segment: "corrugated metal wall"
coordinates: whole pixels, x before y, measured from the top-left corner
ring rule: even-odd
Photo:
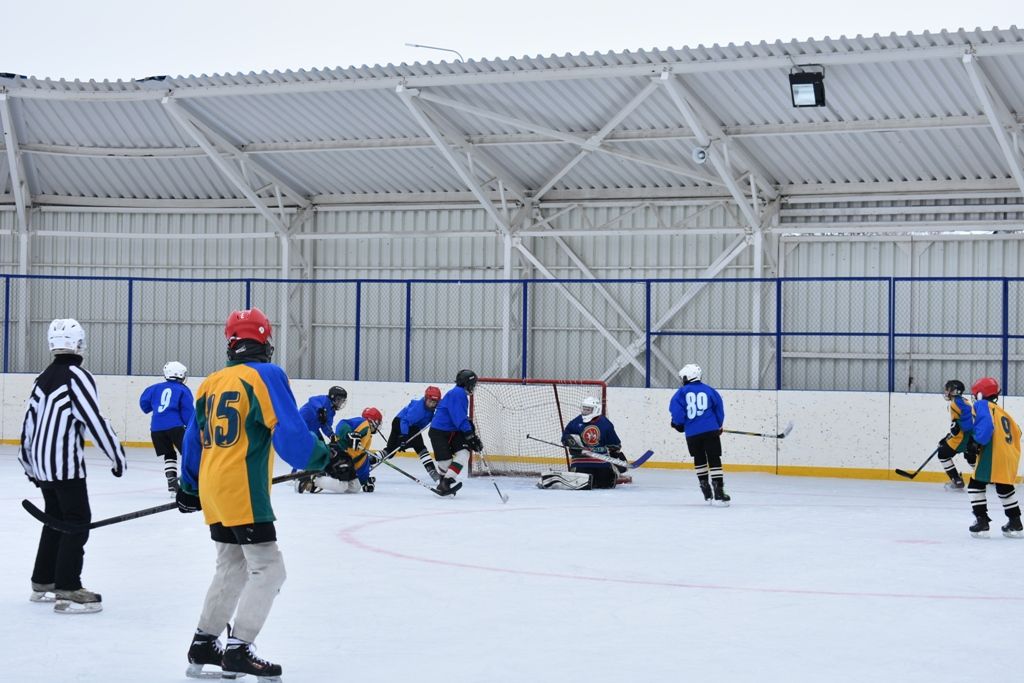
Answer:
[[[441,279],[502,279],[503,242],[485,211],[475,208],[322,210],[303,230],[323,235],[365,234],[369,237],[294,241],[291,276],[316,283],[183,282],[50,280],[12,281],[7,326],[16,335],[21,314],[29,317],[27,340],[13,336],[9,370],[33,371],[46,362],[45,327],[52,317],[75,315],[88,326],[95,370],[107,373],[155,374],[169,358],[185,361],[194,374],[204,374],[223,364],[219,336],[226,312],[248,302],[265,308],[277,323],[287,295],[289,369],[293,375],[335,379],[446,381],[458,367],[474,367],[481,375],[521,374],[525,362],[527,375],[557,378],[604,377],[617,386],[644,384],[644,355],[647,286],[642,282],[585,283],[577,258],[598,278],[697,278],[741,237],[735,212],[727,205],[689,202],[663,205],[546,208],[547,221],[532,229],[645,231],[631,234],[523,238],[523,244],[553,276],[574,282],[443,284]],[[35,210],[30,272],[36,275],[260,279],[280,276],[278,240],[245,236],[271,230],[256,213],[179,213]],[[673,385],[675,367],[699,361],[721,387],[774,388],[776,380],[776,282],[743,282],[755,275],[749,247],[722,269],[714,283],[656,282],[650,286],[650,322],[658,333],[651,362],[652,385]],[[782,285],[783,387],[797,389],[884,389],[888,384],[889,281],[819,282],[786,280]],[[1019,283],[957,283],[919,281],[895,283],[896,390],[933,391],[950,377],[999,376],[1002,350],[999,337],[1003,332],[1003,297],[1008,297],[1008,333],[1021,334]],[[1016,234],[971,234],[944,236],[783,236],[777,249],[778,274],[791,278],[1020,276],[1024,242]],[[6,210],[0,216],[0,259],[7,274],[17,274],[16,214]],[[1021,340],[1009,339],[1010,381],[1024,381]],[[514,250],[512,278],[545,278]],[[169,239],[120,239],[120,234],[176,235]],[[422,279],[418,282],[328,282],[365,279]],[[49,233],[112,233],[74,239]],[[128,355],[129,295],[131,299],[131,359]],[[222,235],[224,239],[188,239],[184,235]],[[522,334],[524,295],[529,333]],[[702,234],[707,228],[725,228],[727,234]],[[494,234],[459,238],[464,232]]]

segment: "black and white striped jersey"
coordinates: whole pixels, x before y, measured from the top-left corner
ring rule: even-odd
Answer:
[[[38,481],[57,481],[85,478],[84,442],[87,435],[113,463],[112,469],[119,477],[126,465],[124,450],[108,420],[101,415],[95,381],[91,374],[80,367],[83,357],[73,354],[55,355],[53,362],[35,380],[24,418],[19,459],[28,477]]]

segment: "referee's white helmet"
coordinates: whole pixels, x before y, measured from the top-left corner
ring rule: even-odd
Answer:
[[[48,343],[49,349],[53,354],[66,353],[81,354],[86,347],[86,341],[84,328],[77,320],[69,318],[67,319],[56,319],[51,322],[48,331]]]

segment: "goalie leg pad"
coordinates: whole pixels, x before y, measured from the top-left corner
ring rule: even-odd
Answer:
[[[549,472],[541,475],[540,479],[537,485],[537,488],[571,490],[588,490],[592,488],[591,475],[585,473],[573,472]]]

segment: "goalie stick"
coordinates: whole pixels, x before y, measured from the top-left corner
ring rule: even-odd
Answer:
[[[92,522],[87,525],[71,523],[56,518],[41,510],[29,500],[23,499],[22,506],[30,515],[45,525],[57,531],[64,533],[78,533],[151,515],[170,510],[177,509],[177,502],[172,502]],[[276,484],[322,473],[321,471],[304,470],[272,478],[272,484]]]
[[[624,466],[630,469],[635,469],[641,466],[654,455],[653,450],[649,450],[644,453],[635,460],[631,462],[614,458],[585,448],[581,448],[588,454],[588,457],[593,457],[608,463],[622,467]],[[542,443],[560,448],[567,448],[566,446],[534,437],[527,433],[526,438],[532,440]]]
[[[789,421],[782,432],[776,434],[772,433],[764,433],[726,429],[722,429],[723,433],[737,434],[769,438],[784,439],[792,430],[794,426],[793,422]]]
[[[914,479],[939,451],[937,447],[914,472],[908,472],[899,468],[895,469],[895,473],[900,476],[910,479]]]

